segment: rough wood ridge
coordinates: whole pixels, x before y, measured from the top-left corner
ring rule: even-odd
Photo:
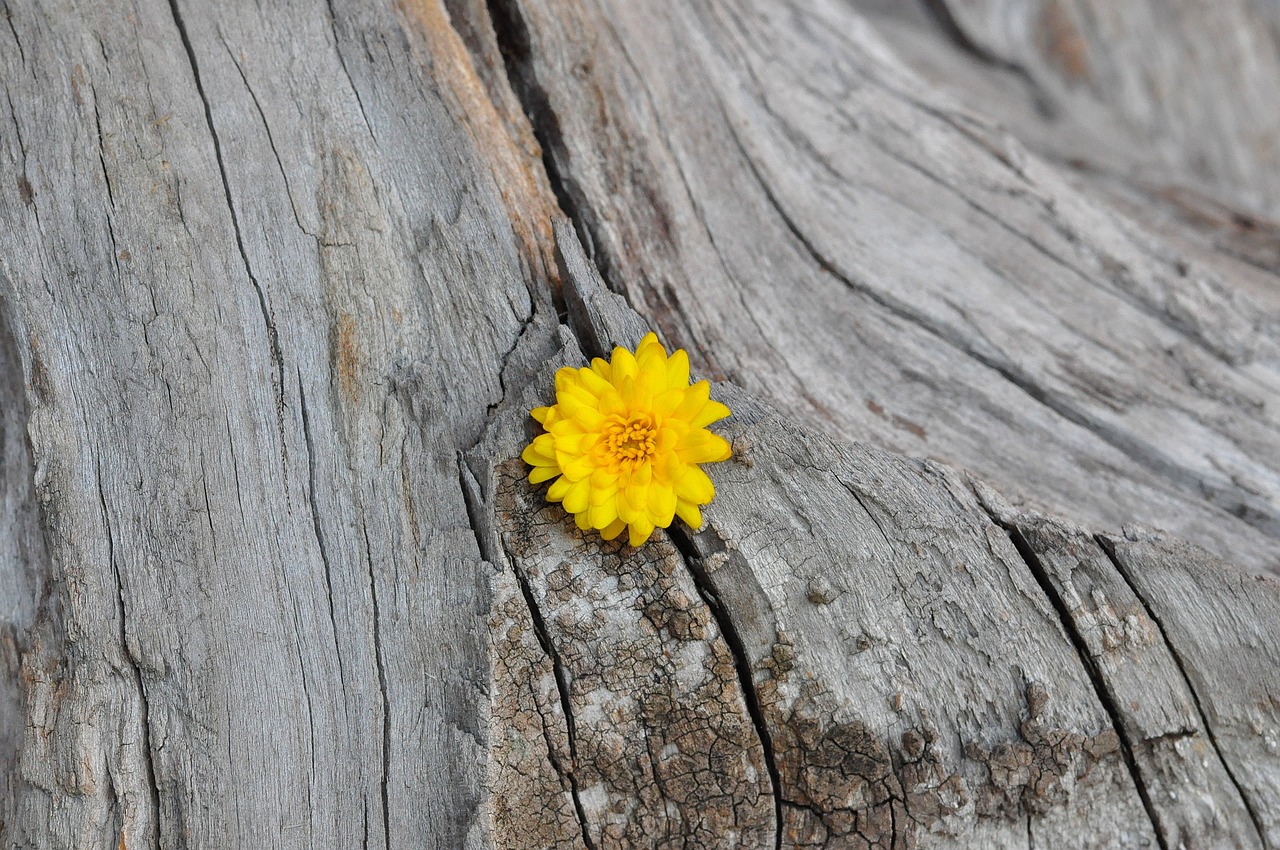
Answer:
[[[1280,848],[1280,439],[1280,292],[1273,114],[1257,108],[1278,53],[1266,3],[1236,0],[1205,53],[1188,43],[1202,12],[1192,0],[1154,31],[1169,49],[1158,62],[1135,48],[1155,11],[1107,1],[1004,3],[761,2],[641,4],[612,0],[67,1],[0,1],[0,847],[551,848]],[[519,455],[557,367],[636,341],[648,327],[685,349],[735,413],[723,429],[735,447],[702,530],[674,529],[638,551],[582,536],[525,481]],[[1196,57],[1197,81],[1166,101],[1133,81],[1171,81],[1181,55]],[[1253,62],[1232,62],[1231,37],[1243,38]]]

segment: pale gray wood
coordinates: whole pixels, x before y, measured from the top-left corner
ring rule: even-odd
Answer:
[[[1225,279],[1213,253],[1183,253],[1025,149],[1014,137],[910,73],[861,17],[840,2],[679,4],[655,10],[623,2],[511,3],[509,28],[530,45],[512,65],[571,206],[610,285],[706,370],[780,402],[835,434],[964,465],[1018,499],[1102,528],[1124,516],[1169,529],[1255,570],[1280,565],[1280,518],[1278,324],[1274,300],[1258,302]]]
[[[1132,519],[1162,523],[1257,570],[1276,564],[1275,327],[1209,242],[1195,256],[1114,210],[1123,192],[1096,196],[915,77],[846,5],[561,3],[460,1],[23,3],[0,9],[0,222],[0,784],[0,845],[20,847],[763,847],[1174,847],[1184,835],[1214,846],[1275,846],[1274,683],[1278,590],[1165,538],[1105,536],[1115,561],[1076,545]],[[720,494],[702,531],[675,528],[638,552],[582,534],[525,479],[518,451],[535,431],[528,408],[549,402],[555,368],[636,340],[650,326],[689,351],[732,408],[733,460],[712,468]],[[1070,588],[1050,574],[1138,597],[1163,637],[1132,657],[1092,661],[1088,618],[1059,604]],[[1059,506],[1075,523],[1041,519],[1043,560],[1020,552],[1001,522],[1030,530],[1026,502]],[[1017,500],[1013,508],[954,467],[894,449],[969,466]],[[1115,702],[1137,682],[1151,694],[1151,714]],[[1194,766],[1180,749],[1208,737],[1214,756]],[[1171,815],[1173,794],[1204,805]]]
[[[973,482],[983,504],[1010,533],[1042,585],[1076,636],[1095,682],[1106,700],[1142,785],[1148,806],[1169,847],[1211,846],[1249,848],[1274,845],[1276,836],[1262,831],[1257,815],[1276,805],[1273,789],[1242,788],[1235,775],[1235,759],[1227,759],[1219,745],[1217,717],[1211,722],[1202,708],[1202,694],[1231,709],[1248,711],[1249,687],[1237,682],[1214,693],[1189,679],[1179,651],[1129,576],[1130,570],[1112,561],[1116,540],[1100,538],[1051,518],[1016,512],[981,482]],[[1223,611],[1202,612],[1200,600],[1228,599],[1241,577],[1225,565],[1215,565],[1220,572],[1197,568],[1197,554],[1182,552],[1175,556],[1178,573],[1189,570],[1219,584],[1209,591],[1183,596],[1172,615],[1192,618],[1196,629],[1186,634],[1193,643],[1212,643],[1214,635],[1227,631],[1226,644],[1246,639],[1260,640],[1275,614],[1264,609],[1275,602],[1275,587],[1252,595],[1264,610],[1252,605],[1245,616],[1231,616],[1232,625],[1224,627]],[[1276,681],[1276,659],[1263,656],[1240,663],[1232,646],[1219,657],[1238,673],[1262,678],[1261,691]],[[1261,718],[1246,739],[1247,763],[1267,763],[1265,730],[1278,728],[1274,716]],[[1146,561],[1134,561],[1133,568],[1145,569]],[[1158,575],[1143,583],[1150,588]],[[1273,764],[1266,775],[1277,774]]]
[[[1243,576],[1215,557],[1186,542],[1146,529],[1129,527],[1122,535],[1106,535],[1100,539],[1122,574],[1142,598],[1162,640],[1167,643],[1212,735],[1212,746],[1232,774],[1268,847],[1280,846],[1280,702],[1280,654],[1274,624],[1280,613],[1280,585],[1272,576]]]
[[[21,368],[14,339],[8,331],[4,313],[0,309],[0,811],[12,812],[17,791],[16,771],[26,720],[23,680],[23,654],[33,641],[48,635],[39,635],[35,626],[40,603],[50,601],[44,590],[48,572],[48,557],[41,532],[33,487],[31,452],[26,433],[27,407]]]
[[[1014,20],[999,28],[1005,37],[1017,29],[1025,40],[996,53],[991,43],[979,43],[982,27],[997,25],[984,14],[974,18],[972,6],[994,11],[998,4],[959,2],[856,0],[856,4],[901,57],[937,91],[962,103],[977,104],[1035,152],[1055,163],[1065,174],[1172,244],[1178,255],[1216,268],[1227,286],[1246,293],[1273,317],[1280,308],[1280,288],[1274,281],[1280,270],[1280,223],[1258,207],[1253,185],[1240,189],[1217,174],[1198,174],[1184,165],[1185,156],[1163,157],[1158,150],[1228,135],[1232,127],[1200,128],[1187,139],[1185,129],[1200,112],[1163,116],[1185,125],[1174,135],[1135,125],[1107,98],[1109,88],[1062,79],[1063,70],[1048,51],[1051,43],[1099,57],[1104,64],[1121,66],[1107,73],[1143,74],[1176,53],[1177,67],[1162,66],[1157,73],[1174,73],[1176,88],[1186,79],[1197,93],[1214,92],[1212,109],[1244,111],[1249,87],[1270,83],[1270,76],[1231,47],[1205,42],[1206,31],[1187,20],[1206,13],[1214,4],[1190,3],[1160,25],[1158,38],[1137,27],[1114,45],[1107,38],[1086,45],[1070,20],[1072,6],[1047,2],[1006,9]],[[1229,4],[1228,16],[1244,14],[1255,19],[1241,39],[1254,42],[1268,24],[1259,19],[1280,9],[1276,3]],[[1135,36],[1162,49],[1133,51],[1125,40]],[[1153,110],[1165,109],[1155,84],[1147,89]],[[1237,137],[1212,143],[1238,147],[1249,157],[1249,146]],[[1110,16],[1124,19],[1132,4],[1111,4]],[[1033,54],[1029,65],[1015,53],[1025,48]],[[1266,122],[1272,109],[1259,117]]]
[[[924,0],[949,22],[963,40],[989,60],[1016,68],[1037,88],[1046,108],[1065,124],[1080,116],[1091,122],[1107,111],[1142,141],[1141,160],[1160,165],[1180,183],[1213,187],[1247,207],[1275,214],[1280,211],[1280,110],[1275,109],[1275,84],[1280,75],[1280,7],[1272,0],[1152,0],[1037,0],[1023,3],[1006,0]]]
[[[577,339],[561,332],[561,354],[548,354],[534,324],[507,361],[507,395],[467,467],[476,471],[481,537],[490,556],[526,584],[526,601],[541,610],[544,648],[557,659],[561,707],[575,731],[546,731],[547,748],[572,751],[583,834],[602,847],[666,846],[652,836],[679,836],[701,847],[1095,847],[1266,847],[1253,823],[1257,802],[1245,798],[1184,672],[1129,583],[1090,535],[1055,520],[1019,513],[986,486],[931,461],[915,461],[798,429],[792,421],[725,383],[716,392],[735,412],[724,428],[734,445],[734,460],[711,468],[720,496],[707,510],[708,526],[694,535],[681,527],[646,551],[602,543],[578,532],[557,506],[545,506],[513,456],[532,434],[526,410],[544,400],[558,366],[585,362]],[[651,675],[648,666],[674,657],[663,639],[683,645],[701,628],[713,654],[731,649],[737,671],[710,694],[733,688],[742,700],[728,718],[750,714],[755,734],[721,743],[720,764],[765,764],[775,805],[772,842],[727,831],[708,837],[689,819],[687,791],[662,780],[665,754],[678,765],[688,753],[670,743],[671,716],[648,708],[669,701],[702,716],[708,696],[696,689],[704,645],[683,648],[686,676]],[[634,334],[634,317],[575,257],[571,231],[560,226],[566,303],[577,304],[596,353]],[[759,789],[723,790],[739,771],[724,767],[701,785],[698,812],[709,820],[759,798]],[[1275,622],[1276,582],[1259,579],[1258,601],[1245,620],[1213,615],[1214,628],[1242,639]],[[1254,787],[1280,779],[1280,771],[1258,752],[1280,725],[1257,712],[1239,747],[1256,773]],[[679,619],[655,622],[652,600],[683,586],[662,613]],[[1246,694],[1222,681],[1220,701],[1233,706]],[[1269,657],[1241,661],[1267,681]],[[1218,563],[1212,573],[1234,587],[1233,568]],[[629,731],[645,728],[649,762]],[[573,840],[573,826],[564,825],[556,840]],[[641,823],[649,841],[627,832]]]
[[[3,819],[6,847],[126,846],[488,846],[478,808],[486,778],[489,576],[467,521],[454,455],[477,439],[488,405],[501,397],[500,363],[532,309],[528,287],[546,279],[546,265],[532,234],[550,225],[531,169],[475,89],[464,51],[437,4],[395,8],[358,3],[230,4],[9,4],[0,33],[4,72],[2,219],[6,224],[4,319],[18,353],[36,472],[6,462],[6,481],[33,482],[52,561],[40,579],[55,588],[53,643],[37,632],[23,635],[24,745]]]

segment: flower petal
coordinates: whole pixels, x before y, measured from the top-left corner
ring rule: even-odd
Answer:
[[[668,358],[666,369],[666,383],[668,388],[675,389],[683,389],[689,387],[690,377],[690,368],[687,352],[683,349],[679,349]]]
[[[702,527],[703,521],[701,511],[697,505],[682,499],[677,499],[676,513],[691,529],[696,530]]]
[[[555,457],[548,457],[537,450],[535,443],[526,446],[521,455],[522,459],[527,463],[533,466],[538,467],[552,466],[556,465]]]
[[[672,487],[655,484],[649,487],[648,509],[651,517],[656,525],[660,527],[669,527],[674,516],[678,500]]]
[[[689,387],[679,405],[672,415],[676,418],[689,422],[703,409],[709,399],[710,387],[709,382],[702,380]]]
[[[536,485],[550,479],[555,478],[561,474],[559,467],[545,466],[537,466],[529,472],[528,481],[532,484]]]
[[[613,499],[601,504],[593,505],[588,509],[589,523],[592,528],[601,530],[606,528],[618,519],[616,508]]]
[[[614,347],[612,354],[611,362],[612,372],[611,381],[615,387],[620,387],[623,380],[627,378],[635,378],[638,372],[638,366],[635,356],[629,351],[621,347]]]
[[[585,482],[594,470],[594,465],[589,455],[574,455],[563,452],[557,452],[557,459],[565,477],[574,482]]]
[[[712,423],[732,415],[730,409],[725,405],[714,400],[709,400],[699,413],[690,420],[690,424],[696,428],[702,428]]]
[[[709,503],[714,497],[715,493],[714,486],[709,477],[697,466],[689,466],[676,485],[675,492],[678,497],[700,505]]]
[[[655,348],[665,356],[665,350],[655,332],[649,331],[642,339],[637,346],[636,351],[637,357]]]
[[[563,476],[554,482],[549,488],[546,495],[547,500],[553,502],[562,501],[564,497],[568,492],[573,482]]]
[[[629,524],[629,542],[631,546],[637,547],[646,542],[651,535],[654,529],[653,523],[646,518],[641,518]]]
[[[584,513],[588,506],[589,490],[589,480],[585,478],[572,483],[565,495],[562,502],[566,511],[575,514]]]
[[[627,524],[619,519],[600,531],[603,539],[610,541],[618,537],[624,529],[628,528]]]
[[[704,429],[688,432],[681,440],[675,451],[684,463],[700,463],[721,461],[730,458],[732,450],[729,443],[718,435]]]

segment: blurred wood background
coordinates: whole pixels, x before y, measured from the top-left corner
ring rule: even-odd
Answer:
[[[0,810],[0,845],[21,848],[1135,848],[1280,848],[1280,8],[1273,0],[488,0],[0,1]],[[735,414],[723,425],[735,457],[710,469],[719,491],[702,530],[675,527],[638,551],[584,536],[522,476],[530,407],[550,401],[554,369],[635,341],[649,327],[689,357]]]

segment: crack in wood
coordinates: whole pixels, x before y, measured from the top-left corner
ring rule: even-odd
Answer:
[[[1037,555],[1016,525],[1006,524],[984,504],[980,503],[994,524],[1003,530],[1032,575],[1060,620],[1061,625],[1084,669],[1102,708],[1106,713],[1119,742],[1121,755],[1161,849],[1170,850],[1165,829],[1151,800],[1149,790],[1142,779],[1135,759],[1133,743],[1120,719],[1121,715],[1104,676],[1076,626],[1070,612],[1060,594],[1051,581]]]
[[[140,703],[140,721],[142,736],[142,754],[146,772],[145,779],[154,819],[152,833],[154,847],[159,849],[161,831],[159,794],[155,764],[155,752],[151,741],[149,701],[139,659],[129,647],[125,598],[122,578],[115,556],[115,542],[104,487],[102,462],[99,458],[96,467],[96,483],[105,534],[108,561],[114,574],[120,615],[119,637],[121,654],[131,667],[132,675]]]
[[[1095,534],[1094,539],[1138,600],[1158,632],[1190,694],[1205,733],[1227,776],[1236,789],[1261,843],[1265,845],[1266,831],[1252,801],[1237,778],[1230,763],[1223,753],[1203,705],[1198,691],[1188,674],[1182,655],[1169,638],[1160,618],[1132,579],[1117,550],[1112,539],[1102,534]]]
[[[961,50],[986,64],[1015,76],[1026,86],[1036,110],[1046,120],[1051,121],[1058,116],[1059,111],[1049,93],[1023,65],[998,56],[975,41],[954,16],[946,0],[920,0],[920,5],[936,23],[940,31]]]
[[[569,785],[570,794],[586,850],[596,850],[591,834],[576,775],[577,754],[575,718],[573,712],[567,673],[555,647],[529,581],[504,543],[497,541],[498,550],[480,529],[489,525],[481,520],[481,512],[490,510],[483,502],[478,483],[468,467],[461,452],[457,461],[459,469],[459,484],[469,524],[481,556],[496,567],[505,564],[517,581],[525,605],[528,610],[535,635],[544,655],[551,663],[562,713],[565,719],[566,738],[572,764],[566,767],[561,762],[551,741],[547,739],[547,754],[552,767]]]
[[[668,536],[681,556],[700,596],[715,620],[726,645],[732,654],[740,690],[760,743],[774,798],[775,834],[775,850],[781,850],[783,838],[782,808],[784,803],[782,785],[771,733],[768,728],[755,686],[751,663],[735,623],[715,591],[714,583],[706,571],[702,555],[692,533],[672,525],[668,530]]]
[[[320,511],[316,496],[318,488],[315,448],[311,426],[310,413],[301,371],[299,366],[298,379],[300,410],[308,462],[308,501],[312,518],[312,525],[324,570],[324,576],[329,615],[334,643],[334,650],[339,670],[339,680],[345,691],[346,678],[340,642],[338,638],[332,579],[332,566],[320,518]]]
[[[391,729],[391,705],[388,692],[383,643],[381,637],[381,618],[377,587],[377,582],[373,567],[374,563],[367,526],[362,523],[361,528],[363,536],[373,612],[372,623],[376,665],[383,709],[382,738],[382,760],[380,786],[383,820],[384,850],[389,850],[393,846],[391,842],[389,795],[388,786],[390,767]]]
[[[278,331],[267,302],[264,291],[251,266],[244,243],[242,231],[233,199],[220,139],[213,119],[211,105],[204,88],[199,66],[191,40],[179,7],[179,0],[168,0],[172,16],[188,59],[197,93],[202,103],[237,247],[247,275],[254,289],[267,334],[273,369],[273,384],[278,432],[281,450],[281,473],[287,480],[288,450],[284,420],[284,366]],[[288,502],[289,489],[283,491]]]

